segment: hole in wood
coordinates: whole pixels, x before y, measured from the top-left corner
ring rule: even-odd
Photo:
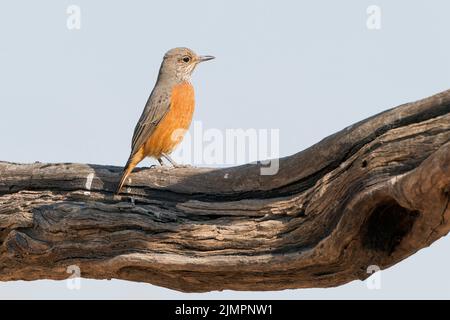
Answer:
[[[416,219],[420,213],[417,211],[411,211],[399,205],[395,200],[391,199],[380,204],[373,210],[366,223],[365,230],[362,238],[363,246],[370,249],[383,251],[390,254],[394,251],[397,246],[408,233],[411,229]]]
[[[368,165],[367,160],[363,160],[361,166],[363,168],[367,167],[367,163]]]

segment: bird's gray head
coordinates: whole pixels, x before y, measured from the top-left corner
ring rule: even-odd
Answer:
[[[210,60],[215,58],[212,56],[200,56],[190,49],[188,48],[181,47],[177,48],[174,48],[168,51],[164,56],[163,61],[161,65],[159,77],[169,80],[174,80],[177,82],[190,81],[192,73],[197,65],[201,62]]]

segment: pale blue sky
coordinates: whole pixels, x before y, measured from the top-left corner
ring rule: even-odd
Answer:
[[[388,108],[433,94],[450,88],[449,2],[444,0],[416,1],[409,0],[283,1],[107,1],[15,0],[0,3],[0,160],[20,162],[75,162],[123,165],[128,155],[132,131],[153,85],[164,51],[176,46],[188,46],[200,53],[216,55],[217,59],[200,66],[193,77],[197,98],[196,121],[201,121],[205,128],[233,128],[280,129],[280,156],[292,154],[351,124]],[[444,276],[450,268],[450,239],[446,238],[382,273],[382,290],[368,290],[364,283],[358,281],[333,289],[289,290],[278,292],[249,293],[233,292],[198,294],[184,294],[150,285],[115,280],[107,281],[82,280],[82,288],[78,291],[67,290],[65,282],[45,281],[0,283],[0,297],[55,298],[291,298],[450,298],[450,281]],[[81,7],[81,30],[68,31],[66,9],[71,3]],[[366,8],[374,4],[381,7],[381,30],[368,30]]]

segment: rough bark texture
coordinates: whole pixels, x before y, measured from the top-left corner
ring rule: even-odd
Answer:
[[[115,278],[146,282],[178,290],[193,292],[228,289],[241,290],[277,290],[286,288],[329,287],[368,277],[367,268],[371,265],[387,268],[437,240],[449,232],[450,144],[450,90],[426,99],[394,108],[355,124],[294,155],[279,160],[279,173],[273,176],[260,174],[261,163],[223,169],[191,168],[146,168],[133,173],[121,195],[116,197],[113,192],[121,171],[121,167],[79,164],[28,164],[0,163],[0,280],[64,279],[68,277],[67,267],[74,264],[80,267],[82,277],[101,279]]]

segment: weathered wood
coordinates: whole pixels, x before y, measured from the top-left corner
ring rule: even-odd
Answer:
[[[83,277],[99,279],[115,278],[146,282],[188,292],[230,289],[241,290],[275,290],[287,288],[328,287],[368,277],[367,267],[373,264],[385,269],[449,233],[450,145],[450,90],[426,99],[394,108],[353,125],[292,156],[280,159],[278,174],[273,176],[260,175],[260,164],[252,164],[222,169],[192,168],[146,168],[131,175],[131,182],[119,197],[112,194],[122,168],[110,166],[78,164],[28,164],[0,163],[0,280],[63,279],[69,277],[65,269],[71,265],[79,266]]]

